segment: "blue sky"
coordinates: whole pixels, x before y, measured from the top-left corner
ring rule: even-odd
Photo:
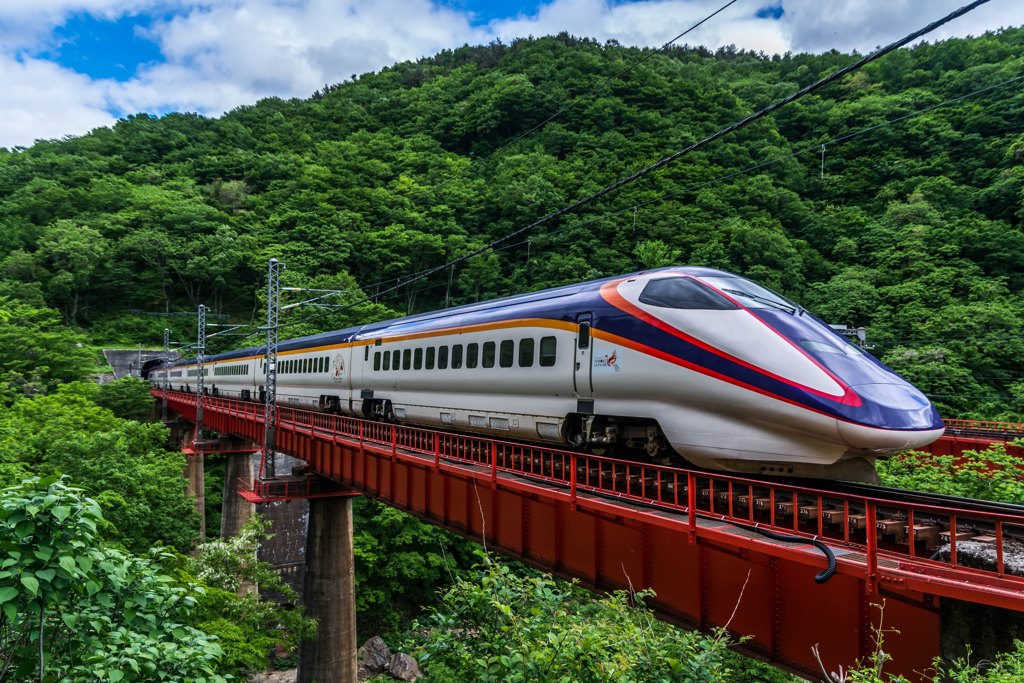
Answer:
[[[322,86],[401,61],[431,55],[445,48],[561,32],[631,45],[660,45],[724,4],[725,0],[227,0],[0,0],[0,147],[28,146],[36,139],[79,135],[136,112],[192,111],[213,116],[268,96],[307,97]],[[770,53],[790,51],[867,50],[895,39],[959,6],[964,0],[740,0],[684,40],[714,48],[729,44]],[[1024,24],[1024,1],[993,0],[934,35],[935,39]]]

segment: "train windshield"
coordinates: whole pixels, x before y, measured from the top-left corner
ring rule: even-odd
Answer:
[[[735,310],[737,306],[717,292],[691,277],[670,277],[652,280],[647,283],[639,297],[641,303],[664,308],[711,310]]]
[[[771,308],[796,313],[801,309],[797,304],[766,288],[740,277],[704,277],[700,279],[721,291],[734,297],[740,297],[744,306],[751,308]]]

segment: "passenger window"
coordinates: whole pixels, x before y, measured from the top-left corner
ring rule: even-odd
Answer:
[[[591,324],[588,322],[582,322],[579,326],[577,345],[580,350],[589,348],[590,344],[590,340]]]
[[[462,367],[463,353],[463,348],[462,344],[452,345],[451,365],[452,369],[458,369]]]
[[[422,367],[423,353],[423,348],[416,348],[414,351],[414,369],[419,371]]]
[[[485,368],[492,368],[495,362],[496,348],[495,342],[486,342],[483,344],[482,365]]]
[[[511,340],[505,340],[501,342],[500,349],[500,356],[499,361],[500,367],[511,367],[514,363],[514,342]]]
[[[649,281],[639,297],[640,302],[652,306],[668,308],[698,310],[736,310],[738,306],[710,288],[694,279],[687,277],[671,277]]]
[[[411,349],[405,349],[403,352],[403,365],[402,363],[403,370],[409,370],[411,367],[411,360],[412,354]]]
[[[391,351],[385,351],[383,355],[383,371],[390,371],[391,361]]]
[[[555,365],[556,358],[557,344],[556,336],[546,336],[541,338],[540,345],[539,365],[545,367],[550,367]]]
[[[425,366],[428,371],[434,368],[435,356],[435,347],[430,347],[426,349],[426,361]]]
[[[374,358],[373,367],[374,371],[379,371],[381,366],[381,352],[374,352]]]
[[[443,370],[448,368],[448,362],[449,350],[447,346],[442,346],[438,348],[438,353],[437,368]]]
[[[525,338],[520,340],[519,347],[519,367],[532,367],[534,360],[534,340],[531,338]]]
[[[475,343],[467,344],[467,351],[466,364],[467,368],[476,368],[478,364],[479,350],[479,344]]]

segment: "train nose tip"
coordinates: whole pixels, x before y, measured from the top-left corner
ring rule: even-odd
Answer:
[[[899,449],[920,447],[933,441],[943,433],[944,425],[934,406],[920,391],[907,383],[872,383],[850,386],[852,391],[843,402],[844,410],[857,424],[838,421],[841,437],[851,446],[859,448],[882,449]]]

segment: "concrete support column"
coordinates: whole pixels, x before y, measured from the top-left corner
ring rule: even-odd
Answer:
[[[187,491],[188,495],[195,497],[197,511],[200,519],[199,538],[203,541],[206,537],[205,495],[204,456],[201,452],[197,454],[186,454],[186,477],[188,482]]]
[[[241,484],[251,489],[254,476],[254,455],[257,459],[259,454],[249,453],[231,453],[226,455],[220,535],[222,539],[227,539],[236,535],[251,517],[255,510],[255,505],[247,501],[238,494],[238,489]]]
[[[297,683],[357,683],[352,497],[310,499],[306,557],[306,572],[303,601],[308,614],[319,621],[315,640],[301,642]]]

